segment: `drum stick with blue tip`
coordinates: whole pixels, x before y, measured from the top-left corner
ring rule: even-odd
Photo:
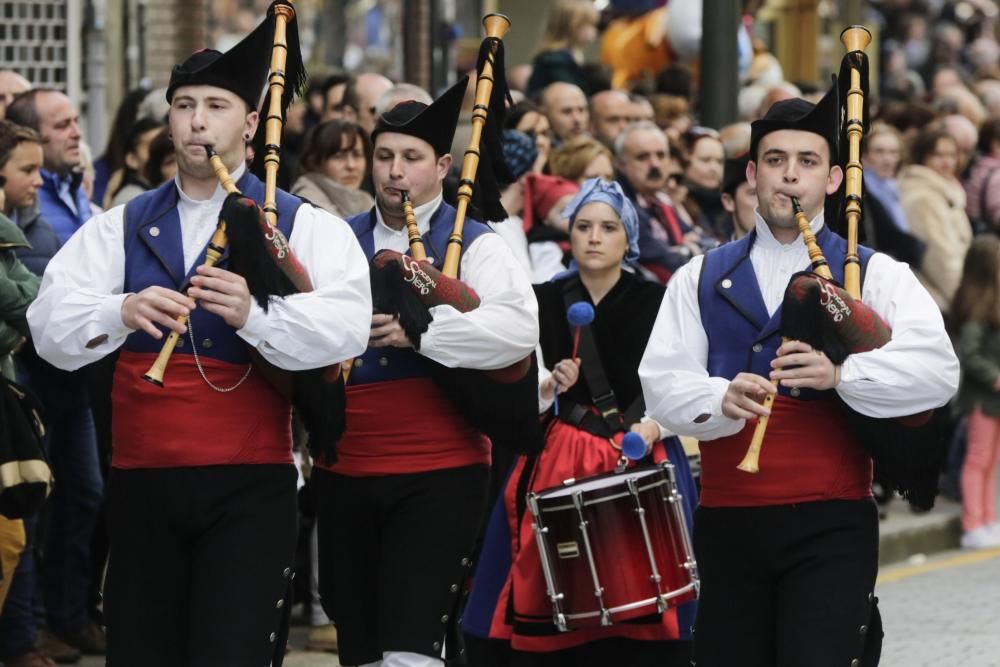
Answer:
[[[645,457],[650,449],[645,440],[638,432],[630,431],[624,435],[621,444],[621,451],[623,456],[632,461],[636,461]]]
[[[577,356],[581,331],[581,328],[589,324],[593,321],[595,314],[594,308],[590,303],[583,301],[578,301],[570,305],[567,311],[567,319],[571,327],[575,327],[574,342],[572,350],[571,359],[575,360]],[[557,417],[559,413],[559,403],[558,398],[559,386],[556,382],[554,389],[554,413]]]

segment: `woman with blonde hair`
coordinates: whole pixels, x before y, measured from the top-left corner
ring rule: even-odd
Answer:
[[[589,136],[578,136],[568,141],[552,152],[549,159],[550,174],[581,184],[586,180],[596,176],[608,181],[613,181],[615,177],[612,154],[608,148],[595,139]]]
[[[723,143],[718,131],[710,127],[695,126],[688,129],[680,139],[687,162],[683,170],[687,191],[683,204],[699,226],[721,243],[730,239],[733,233],[732,220],[721,204],[721,188],[724,172],[725,152]]]
[[[945,315],[949,312],[952,300],[961,280],[963,260],[972,240],[973,233],[970,221],[966,213],[966,192],[957,177],[958,163],[958,149],[954,138],[942,129],[931,126],[921,130],[912,145],[913,163],[903,168],[898,177],[900,201],[912,233],[923,241],[927,247],[923,262],[917,275]]]
[[[589,95],[597,91],[590,89],[589,81],[582,67],[584,50],[597,38],[598,14],[591,0],[555,0],[549,12],[544,32],[533,62],[532,73],[528,83],[528,96],[535,95],[551,83],[561,81],[577,85]]]
[[[905,161],[906,146],[901,133],[894,127],[882,121],[874,121],[865,141],[862,156],[864,168],[864,201],[862,221],[867,245],[909,264],[915,271],[921,268],[925,251],[925,243],[911,232],[909,222],[901,200],[898,176],[899,168]]]

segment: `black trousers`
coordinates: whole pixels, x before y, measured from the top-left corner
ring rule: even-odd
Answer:
[[[694,524],[694,548],[701,577],[701,593],[695,629],[695,664],[699,667],[839,667],[877,665],[882,636],[873,594],[878,564],[878,517],[876,503],[870,499],[855,501],[829,501],[751,508],[697,508]]]
[[[350,477],[315,468],[312,479],[317,505],[319,556],[319,587],[324,609],[338,627],[339,659],[343,665],[358,665],[381,660],[383,652],[410,652],[440,658],[445,637],[454,629],[459,594],[471,567],[471,554],[486,511],[488,467],[472,466],[419,473],[368,477]]]
[[[234,465],[174,469],[112,470],[108,495],[108,519],[110,534],[110,563],[104,592],[108,634],[107,664],[111,667],[267,667],[279,652],[281,626],[289,603],[287,599],[296,538],[296,472],[293,465]]]

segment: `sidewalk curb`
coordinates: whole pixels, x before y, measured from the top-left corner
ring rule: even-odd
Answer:
[[[890,516],[880,524],[880,538],[879,561],[880,567],[904,561],[917,554],[925,555],[958,548],[961,534],[961,507],[956,503],[939,500],[939,505],[930,513],[923,515],[904,516],[903,512],[910,514],[908,509],[900,509],[890,512]]]

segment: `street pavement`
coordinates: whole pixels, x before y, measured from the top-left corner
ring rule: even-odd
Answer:
[[[927,559],[917,557],[882,570],[876,589],[884,622],[885,636],[881,665],[885,667],[1000,667],[1000,549],[976,552],[952,550]]]
[[[284,663],[284,667],[339,667],[340,664],[335,655],[294,650],[296,646],[300,647],[305,644],[306,629],[293,628],[290,644],[291,651],[286,656]]]
[[[884,622],[885,636],[881,667],[1000,667],[1000,549],[976,552],[952,550],[927,558],[918,555],[905,562],[882,568],[876,589]],[[294,651],[305,643],[306,628],[297,627],[293,629],[290,645],[293,649],[285,659],[285,667],[340,667],[335,655]],[[86,667],[97,667],[104,664],[102,659],[88,657],[80,664]]]

